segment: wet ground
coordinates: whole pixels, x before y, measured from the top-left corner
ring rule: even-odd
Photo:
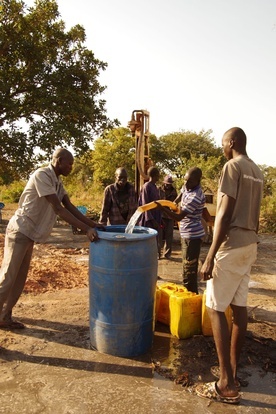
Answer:
[[[94,413],[188,413],[272,413],[276,412],[275,379],[275,324],[275,304],[272,299],[274,295],[271,277],[275,275],[260,272],[263,265],[261,259],[252,278],[252,287],[249,300],[249,310],[250,322],[240,370],[240,375],[243,381],[242,401],[239,407],[207,401],[199,398],[188,391],[187,386],[195,382],[214,380],[208,368],[216,363],[216,355],[212,337],[204,337],[200,335],[184,340],[179,340],[171,335],[167,326],[160,323],[156,324],[152,350],[146,354],[133,358],[123,358],[102,354],[90,348],[89,334],[88,287],[79,287],[72,289],[51,291],[34,295],[24,294],[15,309],[15,316],[27,325],[26,330],[10,332],[1,330],[0,335],[0,413],[10,414],[25,413],[55,413],[59,414]],[[178,239],[176,234],[172,260],[161,260],[158,264],[159,283],[165,280],[181,283],[181,262]],[[88,241],[82,236],[73,236],[67,228],[56,228],[53,235],[55,242],[62,246],[70,244],[85,249]],[[88,257],[85,253],[77,259],[88,263]],[[204,285],[201,281],[199,289],[204,290]],[[208,246],[204,246],[202,256],[208,247]],[[268,289],[268,278],[271,285]]]

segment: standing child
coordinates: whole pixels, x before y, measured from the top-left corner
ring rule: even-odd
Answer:
[[[197,167],[193,167],[187,171],[184,178],[185,180],[185,185],[181,200],[180,209],[180,213],[175,213],[160,205],[158,205],[161,210],[174,220],[180,221],[180,231],[182,251],[183,269],[183,284],[188,290],[197,294],[198,290],[197,276],[198,270],[198,263],[202,241],[205,234],[201,219],[202,219],[202,214],[205,203],[205,196],[201,188],[200,183],[202,175],[201,169]]]

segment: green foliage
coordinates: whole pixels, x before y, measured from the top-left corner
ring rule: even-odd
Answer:
[[[8,186],[4,186],[6,185],[0,187],[1,200],[0,201],[4,202],[13,203],[18,203],[19,199],[26,184],[24,181],[14,181],[13,183]]]
[[[192,131],[184,131],[175,132],[162,136],[151,145],[151,158],[155,160],[160,169],[160,171],[169,172],[181,180],[189,168],[196,165],[200,167],[204,167],[205,172],[208,177],[212,179],[217,179],[221,168],[225,161],[221,149],[216,147],[214,140],[211,136],[211,131],[200,131],[198,134]]]
[[[262,202],[260,218],[260,232],[276,232],[276,168],[264,165],[263,166],[259,166],[263,173],[264,177],[264,197]]]
[[[129,130],[125,128],[116,128],[105,132],[94,142],[94,148],[81,156],[76,156],[72,173],[67,177],[61,177],[72,201],[76,206],[83,205],[88,208],[88,213],[97,221],[101,209],[104,187],[114,181],[114,174],[117,167],[122,166],[128,170],[129,181],[134,182],[135,150],[134,152],[135,140],[131,135]],[[225,161],[220,149],[216,148],[208,133],[197,136],[187,131],[184,133],[173,133],[159,139],[154,135],[150,135],[150,155],[154,164],[158,166],[162,176],[169,173],[176,177],[175,184],[178,191],[182,188],[184,175],[190,167],[197,166],[203,170],[202,188],[211,190],[216,197],[218,182],[222,167]],[[264,176],[264,196],[261,209],[260,222],[260,232],[275,232],[276,228],[276,167],[260,166]],[[15,181],[12,185],[0,187],[1,201],[8,202],[17,202],[26,183],[22,181]],[[176,156],[171,148],[175,145]],[[203,137],[203,145],[201,150],[201,137]],[[168,169],[169,166],[175,169]]]
[[[116,128],[106,132],[94,142],[94,149],[92,159],[94,170],[94,182],[98,182],[103,187],[104,187],[114,182],[115,170],[119,167],[125,167],[128,173],[128,179],[130,182],[134,182],[135,176],[135,140],[131,135],[129,129],[121,127],[122,128]]]
[[[175,177],[175,184],[178,191],[183,186],[183,179],[185,174],[189,168],[197,166],[203,170],[202,188],[209,188],[212,192],[216,192],[221,169],[225,161],[224,157],[220,148],[215,145],[214,140],[211,136],[211,131],[202,131],[198,134],[192,131],[184,131],[175,132],[162,136],[158,139],[154,136],[151,136],[150,147],[150,156],[160,170],[161,175],[170,174]]]
[[[272,233],[276,233],[276,195],[273,196],[266,196],[263,200],[261,209],[260,220],[260,232]]]
[[[274,194],[276,197],[276,168],[264,165],[260,166],[259,166],[263,173],[264,177],[264,196],[271,196]]]
[[[84,205],[88,210],[93,217],[99,216],[101,208],[103,192],[103,186],[93,180],[94,171],[93,160],[93,151],[91,150],[86,153],[86,154],[79,158],[75,157],[73,169],[70,175],[66,177],[61,177],[64,185],[72,201],[76,206],[80,205]]]
[[[111,122],[106,116],[105,101],[99,98],[105,89],[97,80],[101,70],[106,70],[107,64],[95,58],[93,52],[85,47],[85,29],[78,24],[66,32],[64,23],[60,18],[57,2],[53,0],[37,0],[34,7],[28,9],[22,0],[2,0],[0,11],[0,155],[1,161],[0,174],[2,181],[8,183],[13,179],[27,176],[32,167],[45,153],[48,157],[57,146],[71,146],[78,155],[87,151],[94,134],[100,133],[118,122]]]
[[[92,161],[92,155],[93,151],[89,150],[83,156],[74,158],[73,170],[72,170],[71,174],[66,177],[62,177],[63,182],[65,183],[67,188],[72,184],[74,185],[78,183],[81,187],[88,187],[92,183],[93,177],[94,169]]]

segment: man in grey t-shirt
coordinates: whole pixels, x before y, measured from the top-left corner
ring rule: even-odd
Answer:
[[[206,304],[210,318],[219,362],[219,367],[212,367],[211,372],[219,379],[215,382],[198,385],[195,389],[197,395],[225,403],[238,404],[241,397],[239,391],[240,385],[237,375],[237,367],[241,350],[245,337],[247,326],[247,298],[251,267],[256,258],[258,235],[257,237],[260,210],[263,188],[263,176],[257,165],[247,156],[246,147],[246,136],[242,128],[234,127],[227,131],[223,136],[222,143],[224,154],[228,160],[223,169],[219,184],[217,207],[213,240],[205,261],[201,269],[201,276],[207,281],[206,294]],[[230,340],[225,311],[230,304],[233,312],[233,324]]]
[[[5,240],[4,256],[0,272],[0,328],[13,329],[23,329],[25,325],[12,319],[12,310],[19,298],[23,290],[27,276],[33,251],[33,246],[35,242],[44,242],[50,234],[54,225],[57,216],[74,226],[86,232],[88,239],[92,242],[98,240],[98,235],[95,228],[103,226],[91,220],[83,215],[71,202],[67,193],[64,188],[59,175],[67,176],[72,171],[73,161],[73,156],[68,150],[61,148],[55,151],[53,155],[51,164],[49,166],[37,169],[31,176],[20,198],[18,208],[7,226]]]

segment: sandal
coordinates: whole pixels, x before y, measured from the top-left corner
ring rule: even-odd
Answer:
[[[211,374],[216,378],[219,379],[220,377],[220,367],[218,366],[212,366],[210,369]],[[235,379],[235,385],[239,392],[241,389],[241,383],[239,379]]]
[[[12,320],[10,321],[0,321],[0,329],[11,329],[9,330],[18,329],[24,329],[25,327],[26,326],[22,323],[17,321]]]
[[[217,383],[215,382],[207,382],[209,383],[205,383],[197,385],[194,390],[197,396],[214,401],[223,403],[232,404],[239,404],[241,399],[241,396],[239,392],[237,396],[224,396],[220,395],[217,387]]]

